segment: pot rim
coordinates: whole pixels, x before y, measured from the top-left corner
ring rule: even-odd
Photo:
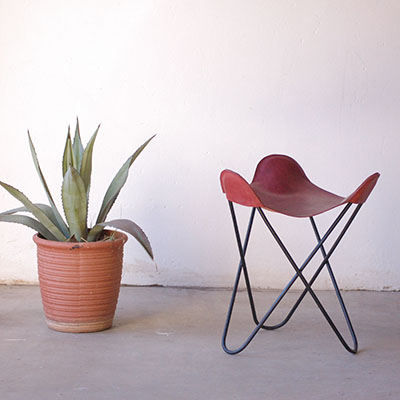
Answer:
[[[37,232],[33,237],[33,241],[39,246],[55,248],[60,248],[64,249],[68,248],[72,249],[76,249],[89,248],[87,249],[113,247],[117,245],[123,245],[128,241],[128,236],[124,233],[119,231],[113,230],[104,230],[105,232],[114,233],[116,237],[114,240],[103,241],[89,242],[65,242],[49,240],[44,238],[39,237],[39,235]]]

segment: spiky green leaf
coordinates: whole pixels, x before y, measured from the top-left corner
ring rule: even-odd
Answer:
[[[0,214],[0,221],[6,222],[17,223],[22,224],[28,227],[33,229],[41,234],[45,239],[57,241],[56,237],[38,221],[30,217],[23,215],[14,215]]]
[[[69,235],[69,231],[66,225],[64,220],[60,214],[54,202],[51,194],[43,174],[41,170],[36,151],[31,138],[29,131],[28,132],[28,136],[30,148],[34,164],[45,191],[50,204],[53,211],[53,215],[55,216],[56,220],[56,224],[67,238]]]
[[[102,205],[97,219],[96,224],[104,222],[109,212],[117,198],[122,188],[127,180],[130,167],[139,155],[154,137],[154,135],[138,148],[132,156],[130,156],[117,173],[110,185],[104,197]]]
[[[68,126],[68,131],[63,157],[63,177],[64,177],[70,165],[76,168],[76,161],[74,153],[72,148],[72,144],[70,132],[70,128]]]
[[[62,190],[62,198],[64,210],[69,227],[71,235],[74,235],[77,241],[81,241],[82,238],[86,240],[87,232],[87,215],[88,203],[85,185],[81,177],[77,171],[73,166],[70,166],[64,176]]]
[[[76,125],[75,134],[72,146],[76,162],[76,168],[79,173],[81,169],[82,158],[84,150],[80,136],[79,121],[77,117]]]
[[[91,180],[92,164],[92,156],[94,144],[100,127],[99,125],[89,141],[85,149],[82,157],[82,161],[80,174],[84,183],[86,188],[87,196],[89,196],[90,184]]]
[[[53,209],[49,206],[45,204],[39,203],[34,203],[34,205],[42,210],[57,227],[58,223],[53,211]],[[20,207],[14,209],[8,210],[1,213],[0,214],[1,215],[11,215],[20,212],[31,212],[25,207]]]
[[[4,188],[13,196],[21,202],[38,220],[41,224],[45,226],[45,228],[49,230],[58,241],[64,241],[67,239],[61,231],[41,209],[33,204],[24,194],[17,189],[3,182],[0,182],[0,185]]]
[[[137,224],[130,220],[126,219],[118,219],[96,224],[89,232],[88,237],[88,241],[96,241],[100,235],[105,226],[109,226],[113,227],[128,233],[132,235],[143,247],[151,258],[154,258],[151,246],[149,241],[146,235],[143,231]]]

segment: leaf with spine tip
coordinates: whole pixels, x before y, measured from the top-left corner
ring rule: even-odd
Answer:
[[[49,240],[57,241],[56,237],[38,221],[30,217],[23,215],[12,215],[0,214],[0,221],[6,222],[17,223],[22,224],[38,232],[45,238]]]
[[[76,169],[71,165],[64,176],[62,190],[62,198],[64,210],[69,227],[71,235],[74,235],[77,241],[81,241],[82,239],[86,239],[87,233],[87,214],[88,204],[84,182]]]
[[[81,170],[81,166],[83,153],[84,151],[81,139],[79,125],[79,121],[77,116],[75,134],[72,146],[74,155],[76,160],[77,167],[76,168],[79,173]]]
[[[30,148],[34,164],[45,191],[50,204],[53,211],[53,215],[55,216],[56,220],[56,224],[61,230],[66,237],[70,236],[68,228],[64,220],[60,214],[55,204],[40,167],[36,151],[31,138],[29,131],[28,130],[28,135]]]
[[[148,144],[156,135],[154,135],[138,148],[132,156],[130,156],[117,173],[110,185],[104,197],[100,211],[97,219],[96,224],[104,222],[109,212],[117,198],[122,188],[126,182],[128,177],[129,169],[132,164]]]
[[[4,188],[13,196],[21,202],[38,220],[47,229],[51,232],[58,241],[65,241],[66,237],[64,235],[61,231],[40,208],[36,206],[21,192],[17,189],[5,183],[0,181],[0,185]]]
[[[91,180],[92,164],[92,156],[94,144],[100,127],[99,125],[89,141],[84,151],[82,158],[81,169],[80,174],[85,185],[87,194],[87,197],[89,197],[90,184]]]
[[[151,258],[154,259],[152,249],[149,241],[146,235],[143,231],[137,224],[130,220],[126,219],[118,219],[96,224],[90,231],[88,235],[88,241],[96,241],[100,235],[105,226],[110,226],[119,229],[132,235],[143,247]]]
[[[39,203],[34,203],[34,205],[42,210],[56,226],[58,223],[53,211],[53,209],[49,206],[45,204]],[[9,210],[0,213],[0,215],[12,215],[19,212],[31,212],[26,208],[28,207],[21,207]],[[68,236],[70,236],[69,233]]]
[[[75,169],[76,167],[76,162],[74,153],[72,147],[72,143],[70,133],[70,127],[68,127],[68,131],[67,138],[64,150],[63,159],[63,177],[64,177],[67,171],[69,166],[72,165]]]

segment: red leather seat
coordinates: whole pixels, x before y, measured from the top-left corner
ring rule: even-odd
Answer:
[[[310,181],[298,163],[293,159],[285,155],[271,155],[262,159],[257,166],[253,180],[250,184],[238,174],[230,170],[225,170],[220,174],[222,189],[228,200],[245,206],[262,208],[295,217],[309,217],[317,215],[336,207],[348,203],[361,204],[365,202],[375,185],[380,175],[379,173],[375,173],[367,178],[353,193],[346,197],[340,196],[327,191],[317,186]]]

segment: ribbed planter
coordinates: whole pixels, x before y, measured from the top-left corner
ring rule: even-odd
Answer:
[[[59,242],[43,239],[36,235],[32,238],[37,245],[38,271],[42,301],[47,322],[49,328],[59,331],[76,333],[100,331],[111,327],[118,299],[121,279],[124,244],[127,240],[127,235],[115,231],[113,240],[93,242]]]

